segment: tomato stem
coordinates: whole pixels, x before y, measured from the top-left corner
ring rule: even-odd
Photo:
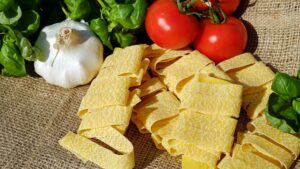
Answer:
[[[203,3],[208,6],[208,11],[206,10],[197,10],[193,5],[199,0],[176,0],[177,4],[179,10],[187,15],[194,15],[198,17],[200,19],[204,18],[209,17],[212,23],[217,24],[223,23],[226,21],[227,17],[223,10],[220,7],[220,1],[218,0],[216,0],[216,5],[214,5],[209,1],[211,0],[203,0]]]

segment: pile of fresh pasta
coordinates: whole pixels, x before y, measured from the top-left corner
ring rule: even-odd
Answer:
[[[221,169],[244,168],[258,169],[265,168],[289,168],[300,153],[300,139],[296,136],[284,133],[270,126],[265,119],[264,112],[271,90],[271,85],[275,74],[262,62],[256,60],[249,52],[222,62],[217,65],[199,52],[188,49],[176,50],[163,49],[154,44],[150,46],[144,45],[135,45],[122,49],[116,48],[112,55],[108,56],[104,62],[98,75],[93,81],[79,108],[78,115],[82,120],[77,133],[70,132],[59,141],[60,145],[71,152],[84,161],[90,161],[104,168],[125,169],[134,167],[134,151],[133,146],[127,138],[123,136],[131,120],[137,127],[141,133],[150,133],[155,146],[159,149],[166,150],[171,156],[182,156],[182,168],[187,169],[223,168]],[[241,108],[245,109],[248,116],[251,120],[247,126],[248,131],[236,133],[236,129]]]

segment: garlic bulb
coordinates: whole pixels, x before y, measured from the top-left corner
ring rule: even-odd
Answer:
[[[41,31],[35,45],[41,51],[45,58],[43,61],[36,61],[34,64],[35,72],[44,78],[49,83],[66,88],[70,88],[89,83],[97,73],[100,68],[103,61],[103,47],[100,41],[85,23],[78,22],[71,20],[65,20],[65,21],[44,27]]]

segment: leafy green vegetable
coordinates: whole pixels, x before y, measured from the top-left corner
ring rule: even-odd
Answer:
[[[40,26],[41,17],[40,13],[44,14],[41,16],[45,17],[45,13],[46,15],[57,16],[48,12],[48,9],[54,10],[50,4],[54,4],[59,8],[59,1],[47,0],[39,1],[41,0],[1,0],[0,5],[0,69],[2,75],[11,76],[22,76],[26,75],[26,70],[25,61],[34,61],[37,59],[43,59],[41,52],[36,48],[31,45],[32,40],[33,41],[37,34],[35,34],[38,30]],[[54,19],[52,19],[49,17],[45,23],[48,23],[48,21],[53,22]],[[60,12],[55,12],[56,14]]]
[[[110,49],[112,50],[113,49],[112,44],[111,44],[108,30],[108,26],[105,20],[100,18],[95,19],[91,20],[90,25],[91,30],[101,39],[102,43]]]
[[[62,9],[66,16],[74,20],[79,20],[84,19],[84,20],[88,18],[90,14],[92,8],[89,0],[64,0],[65,6],[66,4],[67,9],[63,7]]]
[[[9,8],[10,8],[10,7],[15,5],[15,1],[13,0],[1,0],[0,3],[0,11],[3,11]]]
[[[22,12],[20,6],[16,5],[14,5],[10,7],[9,8],[4,10],[0,12],[0,24],[9,25],[15,25],[21,17],[22,16]]]
[[[36,32],[38,29],[40,25],[40,16],[36,11],[32,10],[27,10],[29,11],[24,11],[21,18],[18,23],[16,27],[19,30],[26,36],[30,35]]]
[[[19,49],[21,53],[21,56],[28,61],[36,61],[37,59],[41,60],[44,59],[40,56],[42,56],[38,48],[32,46],[28,39],[24,37],[22,37],[19,42]]]
[[[0,33],[5,35],[3,37],[3,41],[0,53],[0,63],[3,67],[1,75],[12,76],[22,76],[26,75],[26,72],[25,63],[24,59],[30,61],[35,61],[38,57],[40,60],[40,53],[37,48],[32,47],[32,46],[28,39],[22,35],[22,33],[18,31],[12,29],[8,26],[4,25],[0,26]]]
[[[277,128],[282,131],[288,133],[295,134],[299,129],[298,119],[297,114],[290,109],[290,103],[281,98],[280,96],[274,93],[272,93],[269,98],[268,105],[266,111],[266,117],[273,127]],[[289,117],[287,118],[284,117]]]
[[[126,29],[135,29],[139,28],[142,24],[144,20],[144,17],[146,12],[147,4],[145,0],[136,0],[134,3],[130,4],[118,4],[116,3],[111,5],[111,10],[109,14],[110,15],[109,18],[111,21],[111,22],[115,22],[120,24]]]
[[[133,34],[129,33],[125,33],[113,32],[113,36],[119,44],[121,48],[122,47],[123,48],[130,45],[135,42],[136,38]]]
[[[117,1],[113,0],[98,0],[101,7],[100,11],[102,19],[105,19],[108,26],[107,30],[108,30],[110,38],[109,38],[115,46],[125,47],[132,44],[137,40],[135,35],[141,27],[145,18],[146,11],[147,7],[147,3],[146,0],[124,0],[118,3]],[[102,30],[102,31],[106,31],[106,28]]]
[[[4,68],[1,70],[1,74],[3,75],[10,76],[25,76],[26,74],[25,62],[22,56],[21,56],[17,47],[14,43],[15,41],[9,37],[9,33],[4,36],[4,43],[2,44],[0,56],[0,63],[2,64]]]
[[[297,78],[300,79],[300,69],[299,67],[297,74]]]
[[[300,95],[300,80],[295,78],[291,77],[288,75],[284,73],[278,73],[280,72],[276,73],[275,78],[272,85],[272,90],[276,93],[282,96],[289,97],[287,98],[292,98],[296,97]]]
[[[115,46],[125,47],[132,44],[137,40],[136,35],[141,27],[145,18],[147,4],[146,0],[97,0],[98,4],[94,1],[90,0],[64,0],[63,9],[66,16],[77,21],[82,19],[90,23],[90,27],[94,33],[98,36],[104,45],[111,49]]]
[[[273,127],[277,128],[282,131],[287,133],[296,134],[300,133],[300,78],[290,76],[284,73],[277,72],[275,76],[272,86],[272,90],[275,92],[270,95],[268,102],[266,112],[266,117]]]
[[[300,98],[296,98],[298,99],[293,100],[292,105],[294,110],[300,115]]]

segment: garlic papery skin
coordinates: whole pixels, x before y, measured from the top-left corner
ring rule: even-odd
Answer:
[[[41,52],[45,58],[43,61],[35,61],[34,66],[35,72],[44,78],[48,83],[66,88],[71,88],[89,83],[97,74],[103,62],[103,45],[86,24],[71,20],[65,20],[65,21],[44,27],[41,31],[35,45]]]

